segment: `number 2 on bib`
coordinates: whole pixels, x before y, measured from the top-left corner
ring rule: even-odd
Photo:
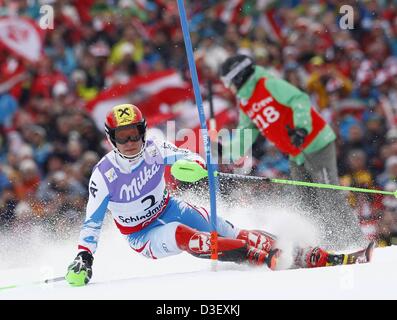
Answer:
[[[273,106],[269,106],[265,108],[264,108],[261,113],[258,113],[253,120],[256,126],[260,129],[266,129],[270,124],[275,122],[279,119],[280,115],[280,114]]]

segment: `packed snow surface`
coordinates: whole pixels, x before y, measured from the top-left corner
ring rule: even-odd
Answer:
[[[147,299],[153,300],[172,299],[178,300],[193,299],[207,300],[219,299],[397,299],[397,247],[375,248],[372,263],[323,268],[270,271],[265,267],[255,268],[244,265],[218,262],[214,272],[209,260],[199,259],[184,253],[163,259],[151,260],[143,257],[131,250],[110,219],[107,219],[95,258],[93,268],[93,278],[88,286],[76,288],[71,287],[64,281],[48,284],[29,284],[33,281],[63,276],[68,265],[76,255],[76,246],[78,231],[65,240],[54,241],[34,229],[25,234],[13,235],[0,235],[0,287],[11,285],[19,285],[15,288],[0,290],[0,300],[9,299]],[[222,208],[220,214],[241,228],[265,229],[282,236],[281,245],[286,253],[279,267],[287,266],[291,262],[288,254],[291,242],[306,245],[316,244],[316,229],[309,221],[287,209],[278,207],[266,208],[266,213],[250,208]]]

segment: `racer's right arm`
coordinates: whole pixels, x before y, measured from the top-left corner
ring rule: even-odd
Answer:
[[[93,172],[90,179],[88,188],[89,190],[89,197],[86,209],[86,218],[84,222],[80,233],[78,249],[91,252],[93,254],[95,253],[103,222],[105,214],[106,213],[109,200],[109,192],[104,179],[98,168],[96,168]]]
[[[86,212],[86,218],[80,233],[79,243],[78,248],[79,252],[74,260],[69,266],[65,278],[68,283],[73,286],[82,286],[87,284],[90,280],[92,276],[92,272],[93,254],[95,253],[104,218],[106,212],[109,199],[109,194],[108,189],[102,175],[96,167],[91,177],[89,184],[89,197]]]

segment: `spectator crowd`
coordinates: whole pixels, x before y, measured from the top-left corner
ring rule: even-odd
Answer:
[[[39,21],[41,4],[50,4],[54,10],[54,28],[45,32],[43,57],[36,63],[29,63],[5,50],[0,50],[0,84],[9,71],[23,65],[29,75],[21,82],[0,92],[0,229],[24,227],[44,222],[54,230],[64,230],[78,222],[84,214],[89,176],[94,165],[108,151],[102,130],[97,127],[85,105],[104,89],[125,82],[132,77],[170,68],[177,70],[189,81],[189,76],[177,6],[175,0],[60,0],[54,1],[0,0],[1,16],[25,16]],[[337,134],[339,175],[342,185],[396,191],[397,187],[397,2],[385,0],[373,1],[313,1],[299,0],[277,1],[248,0],[244,1],[210,0],[206,1],[186,1],[192,39],[200,82],[214,81],[214,92],[234,104],[233,96],[221,85],[218,75],[219,64],[232,54],[243,53],[252,56],[258,64],[266,67],[309,94],[313,104],[329,122]],[[368,237],[378,239],[379,244],[389,245],[397,242],[397,198],[349,193],[348,200],[357,214]],[[288,177],[288,159],[260,137],[253,147],[254,169],[250,174],[273,177]],[[353,29],[342,28],[339,7],[347,4],[353,7]]]

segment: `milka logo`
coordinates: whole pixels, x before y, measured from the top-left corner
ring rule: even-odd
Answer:
[[[124,192],[126,196],[126,200],[129,201],[136,196],[140,195],[143,188],[152,177],[159,171],[161,167],[159,165],[155,164],[150,168],[149,169],[146,165],[141,172],[140,170],[139,177],[135,178],[134,177],[129,185],[124,184],[121,188],[120,193],[120,199],[124,199]]]

